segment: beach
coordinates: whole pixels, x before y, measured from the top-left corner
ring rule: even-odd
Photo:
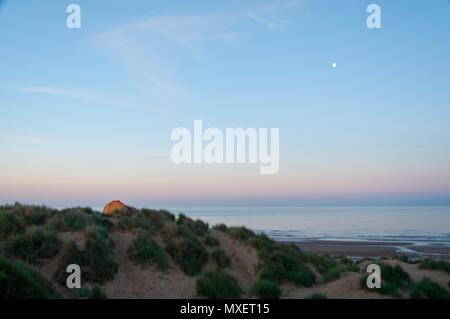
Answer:
[[[377,258],[390,257],[400,255],[406,255],[411,258],[429,258],[450,261],[450,246],[428,244],[426,245],[419,245],[412,243],[404,242],[348,241],[318,240],[307,240],[305,241],[295,243],[299,248],[307,252],[312,252],[320,254],[326,254],[337,257],[341,256],[345,256],[356,259],[361,258]]]

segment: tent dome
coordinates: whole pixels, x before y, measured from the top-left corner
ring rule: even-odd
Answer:
[[[106,205],[104,208],[103,213],[105,215],[128,214],[130,210],[129,207],[124,204],[119,200],[114,200]]]

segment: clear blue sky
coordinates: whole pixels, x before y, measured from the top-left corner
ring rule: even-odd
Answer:
[[[66,27],[68,1],[6,1],[0,3],[0,202],[16,201],[54,205],[100,205],[116,197],[136,206],[250,204],[271,205],[309,203],[450,203],[450,2],[446,0],[382,1],[337,0],[181,1],[74,1],[82,7],[82,29],[73,31]],[[280,172],[272,176],[260,176],[255,165],[233,166],[177,166],[170,161],[170,132],[177,127],[192,127],[194,119],[202,119],[206,127],[280,127]],[[366,27],[366,8],[369,3],[379,3],[382,10],[382,30],[371,30]]]

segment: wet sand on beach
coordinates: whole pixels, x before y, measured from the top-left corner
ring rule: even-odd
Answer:
[[[412,257],[423,258],[432,258],[446,260],[450,260],[450,246],[438,245],[420,245],[404,242],[383,242],[349,241],[310,240],[312,241],[297,242],[296,245],[303,250],[307,252],[312,252],[322,254],[328,254],[334,256],[371,257],[388,257],[398,255],[408,255]]]

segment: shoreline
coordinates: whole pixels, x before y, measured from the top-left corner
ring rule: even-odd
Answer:
[[[420,245],[408,242],[390,242],[368,241],[344,241],[322,240],[307,240],[303,241],[290,242],[306,252],[311,252],[321,254],[327,254],[333,256],[340,257],[345,256],[353,259],[390,257],[398,255],[404,255],[414,259],[418,259],[429,258],[450,261],[450,246],[438,245],[434,244]]]

